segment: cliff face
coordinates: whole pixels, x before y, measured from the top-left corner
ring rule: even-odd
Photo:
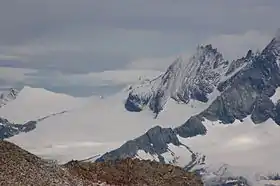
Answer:
[[[141,185],[166,186],[170,185],[174,186],[179,185],[183,185],[198,186],[203,185],[201,180],[198,177],[191,173],[186,172],[181,168],[170,165],[161,164],[156,162],[139,160],[137,159],[127,159],[119,161],[112,161],[95,163],[76,161],[71,161],[64,165],[58,165],[54,162],[44,160],[32,154],[9,142],[4,141],[0,141],[0,185],[11,186],[21,186],[30,185],[47,186],[51,185],[66,186],[66,185],[77,186],[118,185]]]

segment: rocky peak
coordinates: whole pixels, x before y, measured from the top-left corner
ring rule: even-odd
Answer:
[[[192,99],[204,102],[208,102],[208,95],[211,94],[225,73],[228,67],[228,61],[224,60],[222,54],[217,51],[217,49],[212,47],[212,45],[206,45],[204,46],[198,46],[194,55],[189,59],[183,59],[180,57],[175,60],[168,68],[166,72],[153,80],[144,82],[139,85],[135,85],[131,87],[125,106],[127,110],[140,112],[146,105],[157,115],[163,108],[170,97],[180,103],[188,103]]]
[[[213,48],[211,44],[209,44],[204,46],[202,45],[198,46],[195,54],[192,58],[196,60],[202,65],[209,65],[215,68],[219,67],[221,65],[225,65],[226,67],[228,62],[224,60],[222,54],[218,52],[216,48]]]
[[[254,54],[252,50],[249,50],[246,55],[246,56],[236,60],[232,61],[226,73],[226,76],[232,76],[248,64],[252,63],[253,59],[255,58],[255,56],[259,55],[258,53]],[[227,79],[229,79],[228,77]]]
[[[272,58],[271,57],[275,59],[273,60],[276,60],[278,66],[280,66],[280,29],[278,29],[275,35],[275,36],[262,52],[261,54],[264,56],[268,57]]]

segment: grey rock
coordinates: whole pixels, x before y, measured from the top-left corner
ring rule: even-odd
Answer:
[[[1,118],[0,119],[0,138],[1,140],[12,137],[13,136],[17,135],[22,132],[29,132],[35,129],[36,127],[37,122],[35,121],[30,121],[24,124],[16,124],[10,123],[7,119]]]
[[[172,144],[177,146],[181,145],[177,137],[175,132],[170,128],[161,128],[160,126],[156,126],[147,131],[145,134],[133,140],[131,140],[127,142],[119,148],[110,152],[105,154],[100,158],[96,161],[107,160],[112,160],[121,159],[129,157],[134,157],[137,155],[137,151],[139,150],[143,150],[147,153],[158,156],[162,159],[163,163],[164,161],[160,156],[160,153],[161,154],[168,151],[168,144]]]
[[[210,120],[219,120],[226,124],[233,123],[236,119],[240,120],[244,119],[248,115],[252,114],[253,122],[258,123],[265,121],[269,118],[274,116],[273,112],[273,103],[268,99],[275,93],[275,89],[279,86],[280,80],[280,73],[279,68],[277,64],[277,56],[275,56],[266,48],[259,56],[255,56],[251,63],[247,64],[246,68],[244,68],[237,73],[229,79],[217,86],[222,93],[216,100],[200,115],[205,117]]]
[[[255,57],[255,54],[253,54],[252,50],[250,50],[248,51],[246,56],[241,58],[241,59],[234,60],[230,65],[226,73],[227,76],[233,74],[238,70],[238,68],[242,67],[244,65],[251,63],[253,58]]]
[[[203,118],[201,118],[198,116],[193,116],[188,120],[185,123],[179,127],[175,128],[174,131],[180,136],[184,138],[193,137],[197,135],[205,135],[207,131],[206,127],[202,124],[202,122]]]
[[[278,102],[274,108],[274,110],[273,115],[274,113],[273,119],[279,126],[280,124],[280,102]]]
[[[254,109],[251,115],[251,117],[252,121],[256,124],[264,122],[268,119],[271,118],[275,118],[274,110],[275,106],[271,100],[270,100],[268,96],[264,95],[262,95],[258,97],[255,103]]]

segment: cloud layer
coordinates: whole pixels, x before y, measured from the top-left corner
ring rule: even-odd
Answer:
[[[70,74],[85,74],[110,70],[129,68],[151,69],[162,70],[172,61],[173,56],[184,55],[189,55],[198,44],[211,43],[224,53],[225,57],[231,59],[244,54],[249,49],[263,48],[270,39],[278,27],[277,23],[280,16],[280,1],[247,0],[225,1],[221,0],[205,1],[181,1],[157,0],[151,1],[147,0],[135,1],[126,0],[112,1],[106,0],[100,1],[82,0],[78,1],[74,0],[47,1],[29,0],[22,1],[16,0],[0,1],[0,67],[6,67],[37,70],[36,76],[40,77],[55,73]],[[68,94],[72,92],[67,90]]]

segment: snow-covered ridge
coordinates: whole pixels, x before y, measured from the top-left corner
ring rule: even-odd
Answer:
[[[64,111],[67,111],[78,107],[84,104],[85,100],[82,98],[75,98],[71,96],[64,94],[60,94],[49,91],[42,88],[34,88],[26,86],[17,94],[17,98],[10,102],[4,107],[0,109],[0,116],[5,118],[12,122],[17,123],[25,123],[29,121],[35,121],[43,117]]]

